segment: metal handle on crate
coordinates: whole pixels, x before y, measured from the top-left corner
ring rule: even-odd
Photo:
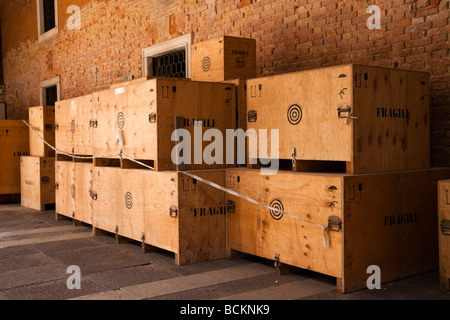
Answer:
[[[450,235],[450,220],[442,220],[441,223],[441,231],[443,235]]]

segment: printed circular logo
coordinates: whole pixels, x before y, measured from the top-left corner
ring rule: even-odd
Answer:
[[[275,199],[271,201],[270,206],[271,207],[280,210],[284,211],[284,207],[280,199]],[[270,210],[270,213],[273,219],[278,220],[279,220],[283,217],[283,213],[274,210]]]
[[[125,204],[127,208],[127,209],[131,209],[133,206],[133,198],[131,193],[129,192],[127,192],[125,196]]]
[[[76,125],[75,120],[72,120],[71,123],[71,132],[74,133],[75,133],[76,127]]]
[[[210,70],[211,65],[211,61],[209,57],[205,57],[202,62],[202,68],[204,72],[206,72]]]
[[[71,194],[72,198],[75,198],[75,186],[73,183],[71,186]]]
[[[302,118],[302,110],[300,106],[296,104],[295,104],[291,106],[290,107],[287,113],[287,117],[290,124],[294,125],[298,125],[301,122]]]
[[[123,129],[123,128],[125,124],[125,118],[123,113],[121,111],[119,114],[118,112],[117,121],[117,125],[119,129]]]

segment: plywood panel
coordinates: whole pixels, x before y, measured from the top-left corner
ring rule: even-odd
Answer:
[[[68,154],[85,155],[93,155],[92,138],[92,129],[89,125],[93,115],[92,111],[94,106],[98,101],[96,94],[93,95],[87,95],[66,100],[56,102],[55,109],[55,138],[56,148],[61,151]]]
[[[399,70],[395,69],[355,66],[354,71],[354,115],[360,119],[353,121],[354,131],[353,160],[353,173],[383,172],[390,171],[423,169],[430,167],[430,131],[429,120],[430,116],[429,95],[430,80],[427,73]]]
[[[30,155],[38,157],[51,157],[55,156],[55,151],[45,144],[40,137],[42,137],[46,142],[52,146],[55,146],[55,106],[38,106],[34,107],[29,107],[29,124],[37,133],[33,132],[30,128]]]
[[[271,130],[279,130],[279,159],[292,159],[292,152],[295,147],[296,159],[305,160],[352,161],[352,125],[346,125],[345,119],[339,119],[337,109],[340,104],[352,104],[351,86],[352,82],[352,66],[339,66],[328,68],[291,73],[247,80],[247,112],[256,111],[257,117],[256,121],[247,123],[248,129],[261,130],[268,130],[267,152],[271,152],[271,141],[270,136]],[[259,149],[258,154],[249,153],[249,158],[273,158],[262,154]],[[345,88],[344,94],[338,95]]]
[[[75,211],[75,199],[74,194],[71,190],[75,190],[75,163],[67,161],[57,161],[56,164],[55,180],[56,188],[56,213],[64,216],[72,218]]]
[[[450,180],[444,180],[439,182],[438,186],[439,202],[438,232],[439,234],[439,268],[440,272],[441,284],[442,289],[446,290],[450,290],[450,233],[447,229],[450,228],[450,223],[445,223],[445,230],[443,230],[442,225],[443,221],[450,221],[450,198],[449,194],[450,190]]]
[[[50,157],[42,158],[40,157],[26,156],[21,158],[21,205],[28,208],[43,211],[46,209],[44,205],[55,204],[55,159]]]
[[[349,292],[366,287],[366,282],[369,276],[366,269],[372,265],[380,266],[382,283],[429,271],[437,268],[438,260],[437,181],[450,178],[450,169],[432,169],[428,170],[385,174],[345,176],[344,239],[344,274],[342,291]]]
[[[185,264],[222,259],[226,257],[226,197],[223,191],[215,189],[188,176],[179,173],[178,187],[179,197],[179,225],[180,243],[179,264]],[[225,170],[214,170],[212,171],[193,172],[202,178],[225,187]]]
[[[225,36],[208,40],[192,45],[191,56],[191,76],[192,80],[203,81],[210,81],[217,82],[239,78],[247,79],[256,77],[256,41],[252,39]]]
[[[252,254],[269,259],[274,259],[277,254],[281,263],[312,270],[340,278],[342,270],[342,232],[330,232],[330,247],[324,249],[322,229],[317,226],[270,210],[229,194],[226,198],[235,202],[236,206],[235,213],[229,213],[227,217],[227,245],[229,250],[235,250]],[[234,191],[270,206],[283,210],[295,216],[318,224],[327,226],[329,216],[335,216],[342,217],[342,175],[316,175],[285,172],[270,176],[261,174],[259,170],[237,169],[227,169],[227,187]]]
[[[20,176],[20,157],[23,156],[29,155],[29,129],[21,120],[0,120],[0,158],[1,162],[0,171],[0,194],[18,194],[21,192]]]

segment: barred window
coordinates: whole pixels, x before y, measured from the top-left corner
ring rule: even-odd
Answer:
[[[152,57],[152,75],[160,77],[167,77],[186,78],[186,54],[184,48],[183,50],[175,51],[163,55]]]

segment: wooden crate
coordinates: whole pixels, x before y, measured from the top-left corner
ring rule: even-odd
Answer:
[[[153,77],[146,76],[144,77],[142,77],[130,80],[117,83],[112,84],[110,87],[110,89],[115,89],[142,82],[144,82],[152,78]]]
[[[225,164],[218,164],[206,165],[202,158],[200,164],[195,164],[194,154],[195,128],[195,121],[200,120],[202,125],[202,135],[209,129],[216,129],[221,131],[224,138],[226,129],[234,129],[236,125],[234,116],[236,109],[233,84],[200,82],[183,79],[165,79],[156,78],[148,81],[131,84],[127,86],[114,89],[105,90],[98,93],[99,101],[94,107],[95,115],[93,137],[94,155],[100,158],[104,155],[117,154],[121,151],[131,158],[149,161],[156,171],[167,170],[176,170],[177,166],[172,161],[172,150],[180,142],[170,139],[175,129],[186,129],[191,135],[192,148],[191,165],[187,164],[179,169],[224,168]],[[211,143],[199,141],[202,150]]]
[[[201,42],[192,45],[191,52],[191,79],[201,81],[214,81],[218,82],[228,80],[240,78],[247,79],[256,77],[256,40],[253,39],[225,36]]]
[[[20,158],[21,170],[20,180],[21,184],[21,205],[25,207],[41,211],[45,211],[48,205],[52,205],[55,204],[55,157],[46,157],[24,156]]]
[[[75,221],[82,222],[88,224],[92,224],[92,199],[91,197],[93,173],[93,164],[89,162],[57,161],[56,166],[55,182],[56,186],[56,217],[58,220],[61,216],[71,218]]]
[[[23,156],[29,155],[29,128],[20,120],[0,120],[0,195],[20,194],[21,190],[20,177],[20,157]]]
[[[65,100],[57,101],[55,105],[55,138],[56,148],[61,151],[68,154],[93,156],[92,133],[92,122],[94,104],[98,103],[98,97],[96,93]]]
[[[430,81],[428,73],[355,65],[345,65],[272,76],[248,80],[247,87],[248,129],[255,129],[258,134],[261,129],[279,129],[279,159],[296,159],[294,169],[298,171],[308,171],[308,164],[315,161],[342,162],[347,173],[368,173],[423,169],[430,167]],[[262,155],[251,152],[250,159],[264,158]],[[269,153],[271,144],[269,138],[268,149]]]
[[[441,287],[444,290],[450,291],[450,198],[449,194],[450,186],[450,180],[444,180],[438,182],[439,198],[439,216],[438,220],[439,226],[439,263]]]
[[[144,245],[160,248],[175,253],[175,263],[179,265],[192,264],[226,257],[225,236],[226,231],[225,200],[225,194],[186,176],[182,173],[172,172],[155,172],[150,170],[132,169],[123,169],[111,167],[95,167],[93,193],[95,194],[93,227],[140,242]],[[225,170],[208,170],[195,173],[200,176],[214,182],[225,185]]]
[[[382,284],[391,281],[436,269],[438,265],[437,218],[437,180],[450,178],[450,169],[435,169],[390,173],[355,175],[337,174],[281,172],[275,175],[262,175],[259,170],[243,169],[227,169],[227,187],[234,191],[292,215],[319,225],[315,225],[252,203],[232,195],[227,196],[229,208],[235,206],[234,213],[227,213],[227,248],[229,257],[234,250],[274,260],[282,264],[307,269],[337,278],[337,291],[345,293],[365,288],[370,274],[366,273],[369,266],[375,265],[380,267]],[[320,224],[329,228],[329,247],[323,245],[323,234]]]
[[[55,106],[38,106],[34,107],[29,107],[29,125],[37,132],[35,133],[30,128],[30,155],[37,157],[55,157],[55,151],[43,142],[38,136],[42,137],[46,142],[52,146],[55,146]]]

